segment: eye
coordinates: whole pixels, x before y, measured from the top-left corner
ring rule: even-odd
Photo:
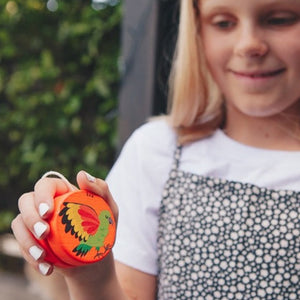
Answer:
[[[224,20],[224,21],[215,22],[214,25],[219,28],[222,29],[228,29],[234,26],[234,23],[233,22],[228,20]]]
[[[225,14],[221,14],[219,15],[215,15],[211,20],[212,25],[218,29],[222,30],[226,30],[230,29],[234,27],[236,23],[236,20],[232,17],[229,15]]]
[[[280,14],[275,14],[268,17],[267,17],[265,21],[267,25],[274,26],[287,26],[292,25],[297,22],[298,19],[296,15],[288,13],[278,13]]]

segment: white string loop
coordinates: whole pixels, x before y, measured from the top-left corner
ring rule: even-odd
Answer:
[[[71,190],[75,190],[74,186],[70,183],[66,177],[60,173],[56,171],[49,171],[44,174],[43,174],[41,178],[45,178],[51,176],[55,176],[59,178],[64,181]]]

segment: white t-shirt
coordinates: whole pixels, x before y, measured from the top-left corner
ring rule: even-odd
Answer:
[[[156,120],[142,126],[134,132],[125,145],[119,157],[108,176],[107,180],[112,194],[119,207],[119,217],[117,239],[113,250],[115,259],[131,267],[150,274],[157,275],[158,270],[157,261],[156,237],[158,225],[158,212],[164,186],[168,178],[174,159],[174,152],[176,148],[176,134],[164,120]],[[190,144],[183,148],[179,169],[200,175],[209,176],[247,183],[274,189],[288,189],[300,191],[300,151],[280,151],[260,149],[241,144],[229,138],[221,130],[217,130],[213,135]]]

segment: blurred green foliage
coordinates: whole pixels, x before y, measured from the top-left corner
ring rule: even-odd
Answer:
[[[9,227],[12,220],[15,216],[14,212],[11,210],[3,210],[5,211],[0,211],[0,232],[6,232]]]
[[[18,196],[33,187],[35,181],[47,170],[57,170],[74,182],[77,171],[84,169],[96,176],[104,177],[113,162],[115,153],[115,140],[117,96],[119,79],[117,66],[119,51],[121,9],[120,5],[98,10],[93,9],[90,1],[84,0],[69,1],[65,0],[57,1],[58,9],[52,12],[47,9],[47,0],[0,0],[0,183],[0,210],[15,211]]]

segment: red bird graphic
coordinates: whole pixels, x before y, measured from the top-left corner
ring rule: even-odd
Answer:
[[[97,251],[95,258],[104,255],[107,251],[111,249],[112,245],[104,245],[105,239],[109,232],[109,226],[113,224],[112,217],[110,211],[106,210],[101,211],[99,215],[96,212],[92,207],[84,204],[75,203],[71,202],[63,202],[65,207],[61,210],[59,214],[62,218],[62,224],[65,224],[65,231],[66,233],[70,232],[80,242],[73,250],[76,254],[76,256],[85,256],[94,246]],[[100,253],[101,247],[104,247],[104,253]]]

